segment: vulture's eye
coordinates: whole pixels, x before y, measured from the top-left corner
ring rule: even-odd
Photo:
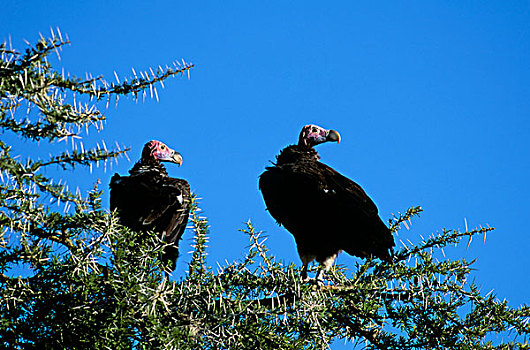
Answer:
[[[315,133],[317,132],[317,128],[316,127],[312,127],[312,130],[311,131]]]
[[[165,145],[161,145],[160,148],[162,151],[166,150],[166,146]]]

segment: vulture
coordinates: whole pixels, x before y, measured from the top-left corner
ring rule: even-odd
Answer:
[[[157,232],[162,240],[167,244],[163,250],[161,260],[165,269],[172,272],[175,268],[178,255],[178,245],[187,225],[190,208],[190,186],[186,180],[169,177],[167,172],[162,162],[169,162],[181,165],[183,160],[180,154],[159,141],[153,140],[146,143],[142,152],[141,158],[132,168],[129,172],[130,176],[122,176],[114,173],[110,183],[110,210],[116,210],[121,224],[135,231],[143,232],[152,231]]]
[[[318,282],[323,272],[329,270],[339,252],[344,251],[351,255],[363,258],[376,257],[387,262],[392,262],[394,241],[390,230],[379,217],[376,205],[359,185],[325,164],[319,161],[320,157],[313,147],[324,142],[340,142],[340,134],[334,130],[328,130],[315,125],[307,125],[302,128],[299,137],[298,144],[285,147],[276,158],[276,163],[266,169],[259,177],[259,188],[262,193],[266,207],[272,217],[293,235],[297,246],[298,253],[303,264],[302,278],[307,281],[307,267],[312,260],[319,262],[320,268],[315,279]]]

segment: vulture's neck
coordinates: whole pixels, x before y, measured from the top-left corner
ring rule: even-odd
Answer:
[[[149,172],[156,174],[160,176],[167,177],[168,175],[164,165],[157,160],[149,161],[145,161],[139,160],[133,167],[133,168],[129,171],[130,175],[137,175]]]
[[[312,148],[313,147],[308,148],[303,146],[297,145],[291,145],[281,150],[279,155],[277,157],[276,165],[281,165],[285,164],[298,162],[303,161],[318,161],[320,158],[317,151]]]

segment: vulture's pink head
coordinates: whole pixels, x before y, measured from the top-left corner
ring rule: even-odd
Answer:
[[[165,162],[170,162],[178,164],[180,166],[183,161],[182,157],[179,153],[165,145],[165,144],[161,142],[156,140],[152,140],[145,144],[142,152],[142,162],[150,162],[154,161]]]
[[[312,147],[319,144],[330,141],[340,143],[340,135],[337,131],[333,130],[328,130],[318,126],[310,124],[303,127],[300,133],[299,137],[298,146]]]

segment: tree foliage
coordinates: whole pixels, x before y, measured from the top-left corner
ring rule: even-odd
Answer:
[[[263,236],[249,221],[241,231],[249,237],[249,251],[242,259],[212,268],[206,261],[209,226],[194,197],[191,219],[195,239],[194,250],[186,275],[174,282],[166,277],[158,259],[163,244],[156,236],[137,233],[119,225],[116,216],[103,207],[100,200],[103,191],[96,186],[86,194],[70,190],[66,183],[47,174],[49,167],[76,171],[76,166],[90,166],[115,159],[127,151],[119,148],[108,149],[104,143],[85,150],[81,140],[83,130],[100,127],[105,118],[99,104],[127,95],[138,98],[147,94],[157,97],[155,85],[172,76],[187,73],[194,65],[183,63],[137,75],[124,82],[109,83],[100,77],[84,79],[60,75],[48,61],[49,54],[61,49],[69,41],[53,34],[20,53],[4,44],[0,47],[0,128],[32,145],[40,141],[56,145],[62,140],[72,140],[72,149],[65,143],[62,150],[46,159],[21,158],[14,154],[10,145],[0,140],[0,224],[2,231],[0,253],[0,345],[11,349],[104,348],[114,349],[279,348],[285,349],[326,348],[338,338],[350,340],[360,348],[379,349],[415,349],[419,348],[488,349],[528,348],[530,307],[524,306],[514,309],[491,294],[485,296],[469,278],[473,261],[436,259],[436,252],[492,230],[488,226],[466,231],[446,230],[433,234],[417,244],[407,243],[397,250],[393,265],[370,259],[359,264],[351,271],[339,266],[332,269],[324,286],[301,282],[299,267],[279,261],[266,249]],[[416,206],[389,221],[394,233],[422,211]],[[19,276],[22,266],[27,273]]]

